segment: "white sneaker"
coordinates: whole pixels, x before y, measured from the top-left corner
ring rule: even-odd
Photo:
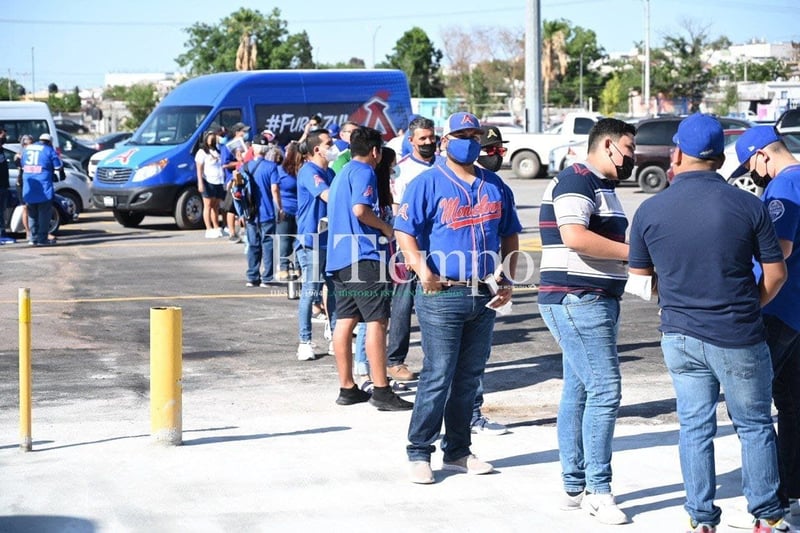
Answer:
[[[327,354],[332,356],[335,355],[335,352],[333,340],[328,343],[328,349]]]
[[[490,420],[486,416],[481,416],[471,425],[471,434],[502,435],[508,433],[508,430],[506,426]]]
[[[314,360],[316,357],[314,350],[314,345],[310,342],[302,342],[298,344],[297,355],[297,359],[300,361]]]
[[[561,500],[559,504],[559,509],[563,511],[572,511],[577,510],[581,508],[581,503],[586,492],[584,491],[574,496],[571,496],[565,492],[562,493]]]
[[[435,482],[432,469],[429,462],[425,461],[411,461],[409,469],[409,479],[412,483],[421,484],[431,484]]]
[[[626,514],[618,507],[612,494],[594,494],[586,493],[583,497],[581,503],[581,508],[585,510],[603,524],[617,525],[627,523],[629,520]]]
[[[443,461],[443,470],[452,471],[476,475],[480,475],[492,473],[494,470],[492,464],[479,460],[475,455],[471,454],[454,461]]]
[[[330,326],[330,322],[331,321],[327,320],[325,321],[324,338],[329,341],[332,340],[332,331]]]
[[[222,227],[221,229],[220,227],[221,236],[229,236],[231,235],[229,229],[226,227]]]
[[[205,238],[208,239],[215,239],[219,237],[219,235],[218,230],[212,229],[207,229],[205,232]]]

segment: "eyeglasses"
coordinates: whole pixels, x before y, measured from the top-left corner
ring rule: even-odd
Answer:
[[[502,146],[490,146],[482,149],[486,154],[490,156],[498,155],[502,157],[507,153],[507,149]]]

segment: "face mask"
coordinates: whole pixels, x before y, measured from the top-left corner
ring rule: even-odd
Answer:
[[[618,180],[621,181],[628,179],[632,174],[635,163],[633,157],[627,155],[623,155],[621,151],[612,142],[612,146],[616,149],[618,153],[623,156],[622,165],[618,165],[614,164],[616,171]],[[608,157],[611,159],[611,156]],[[613,164],[613,158],[612,161]]]
[[[390,171],[390,180],[394,180],[399,176],[400,172],[398,166],[393,166]]]
[[[249,131],[245,131],[243,135],[243,140],[248,141],[250,140],[250,133]]]
[[[763,188],[765,188],[770,181],[771,181],[771,177],[767,175],[768,176],[763,176],[759,174],[755,169],[750,172],[750,177],[756,186]]]
[[[417,149],[421,157],[425,159],[429,159],[435,155],[436,147],[435,143],[419,145],[418,144]]]
[[[496,154],[491,156],[487,155],[482,155],[477,158],[477,163],[484,168],[493,172],[497,172],[502,166],[503,156]]]
[[[446,151],[448,156],[457,163],[464,165],[473,164],[478,157],[481,147],[479,142],[473,138],[467,139],[449,138]]]
[[[326,160],[329,162],[333,162],[339,157],[340,153],[339,149],[334,145],[333,145],[327,149],[325,153]]]

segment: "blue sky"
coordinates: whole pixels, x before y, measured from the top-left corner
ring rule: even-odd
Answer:
[[[3,42],[3,60],[0,64],[0,77],[12,77],[30,90],[33,72],[38,91],[54,81],[60,88],[102,86],[105,72],[154,72],[178,70],[173,59],[185,51],[186,33],[181,30],[197,22],[214,23],[243,6],[268,14],[277,5],[291,33],[307,30],[316,61],[331,63],[361,56],[369,66],[374,56],[380,62],[406,30],[418,25],[441,49],[443,29],[455,25],[471,29],[484,26],[524,27],[526,0],[471,3],[464,0],[331,1],[327,0],[296,0],[289,2],[198,0],[76,0],[38,0],[34,2],[14,1],[6,3],[0,13],[0,32]],[[800,41],[800,0],[650,0],[652,46],[660,44],[664,35],[679,34],[686,19],[714,37],[725,35],[737,44],[756,37],[774,41]],[[634,42],[644,40],[644,0],[541,0],[542,19],[563,18],[596,32],[600,44],[609,52],[630,50]]]

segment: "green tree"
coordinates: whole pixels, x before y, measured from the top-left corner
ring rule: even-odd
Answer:
[[[600,94],[600,112],[605,115],[612,115],[617,112],[622,102],[626,101],[620,97],[624,88],[619,76],[615,73],[606,83]]]
[[[280,16],[280,10],[275,7],[267,17],[257,10],[241,8],[239,10],[225,17],[218,24],[197,23],[183,30],[190,36],[184,44],[186,51],[176,58],[176,64],[187,69],[190,76],[235,70],[237,50],[243,35],[248,34],[255,37],[257,54],[256,69],[313,68],[312,49],[305,30],[298,34],[288,34],[287,24]]]
[[[724,97],[721,103],[717,106],[716,111],[718,115],[724,116],[736,110],[738,103],[738,96],[736,84],[731,84],[726,88]]]
[[[130,130],[134,130],[139,127],[156,106],[158,102],[158,98],[156,88],[154,84],[138,84],[128,88],[125,100],[126,106],[131,115],[125,122],[124,127]]]
[[[16,81],[9,78],[0,78],[0,100],[6,101],[9,100],[17,100],[22,96],[26,94],[24,87]]]
[[[345,62],[339,62],[332,64],[323,64],[317,63],[316,66],[317,69],[365,69],[366,67],[365,61],[363,59],[355,57],[351,57],[349,61]]]
[[[79,89],[76,85],[71,93],[61,96],[56,93],[58,92],[49,92],[47,103],[51,110],[58,113],[66,112],[71,113],[80,111],[81,106],[81,102],[79,94]],[[55,86],[55,84],[50,84],[51,86]]]
[[[440,76],[440,63],[442,56],[442,52],[434,47],[424,30],[418,27],[414,27],[405,32],[395,45],[393,54],[386,57],[386,62],[381,65],[402,70],[406,73],[412,97],[444,97],[444,88]]]
[[[685,23],[685,29],[688,35],[665,36],[663,48],[657,49],[651,53],[651,74],[652,86],[656,91],[673,98],[685,98],[689,104],[689,112],[697,111],[714,77],[712,70],[704,63],[703,52],[711,48],[706,29],[695,29],[690,23]],[[722,42],[718,39],[716,43]]]

